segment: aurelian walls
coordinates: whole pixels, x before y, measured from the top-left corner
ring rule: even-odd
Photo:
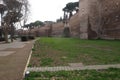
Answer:
[[[69,25],[71,37],[75,37],[83,39],[95,39],[99,38],[104,39],[120,39],[120,0],[79,0],[79,12],[72,16],[69,21]],[[55,23],[49,26],[46,26],[39,28],[39,32],[41,36],[56,36],[58,37],[63,35],[64,25],[64,23],[62,22],[57,22],[59,23]]]
[[[80,25],[80,38],[83,39],[88,39],[88,19],[89,7],[88,2],[89,4],[89,0],[80,0],[79,3],[80,1],[79,6],[79,11]]]
[[[71,17],[68,23],[69,23],[70,33],[71,37],[75,37],[79,38],[80,32],[80,22],[79,13],[77,13]],[[58,37],[63,36],[63,33],[65,24],[63,22],[59,22],[52,25],[52,36]]]
[[[57,37],[61,37],[63,33],[64,27],[64,26],[63,22],[57,22],[59,23],[52,24],[52,36]]]
[[[98,38],[107,39],[120,39],[120,0],[80,0],[79,14],[80,18],[80,38],[85,39],[94,39]]]
[[[80,22],[79,13],[74,14],[70,19],[69,22],[70,31],[71,37],[74,37],[79,38],[80,32]]]
[[[102,15],[101,19],[102,17],[101,22],[101,31],[102,29],[101,36],[102,34],[101,38],[106,39],[120,39],[120,0],[102,0],[101,3],[102,10],[101,11],[101,17]]]

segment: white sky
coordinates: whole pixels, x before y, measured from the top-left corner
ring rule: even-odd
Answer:
[[[29,12],[31,12],[29,20],[29,22],[33,22],[37,20],[44,21],[48,21],[46,20],[51,21],[56,21],[56,19],[60,19],[58,18],[63,17],[63,13],[62,8],[64,8],[67,3],[70,2],[75,2],[80,0],[29,0],[30,6],[31,6],[30,9],[31,11]]]

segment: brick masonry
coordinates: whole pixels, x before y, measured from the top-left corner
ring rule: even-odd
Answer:
[[[99,38],[106,39],[120,39],[120,10],[119,12],[120,8],[120,0],[80,0],[80,6],[79,10],[80,9],[79,13],[80,21],[80,38],[85,39],[90,39],[88,38],[93,39]]]
[[[99,38],[104,39],[120,39],[120,0],[79,0],[79,12],[75,14],[71,17],[69,21],[69,25],[71,37],[75,37],[83,39],[95,39]],[[59,23],[54,23],[51,25],[47,25],[38,29],[37,29],[40,36],[52,36],[59,37],[63,35],[64,25],[64,23],[62,22],[57,22]]]

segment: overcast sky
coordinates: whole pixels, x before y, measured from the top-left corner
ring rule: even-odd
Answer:
[[[61,17],[63,17],[63,13],[62,8],[66,6],[65,5],[69,2],[75,2],[80,0],[29,0],[30,6],[32,6],[30,8],[31,12],[30,10],[31,14],[30,15],[29,22],[32,22],[37,20],[44,21],[48,21],[46,20],[51,21],[57,21],[55,20]]]

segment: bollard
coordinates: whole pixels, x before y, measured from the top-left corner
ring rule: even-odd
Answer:
[[[30,71],[26,71],[25,74],[25,78],[29,77]]]

